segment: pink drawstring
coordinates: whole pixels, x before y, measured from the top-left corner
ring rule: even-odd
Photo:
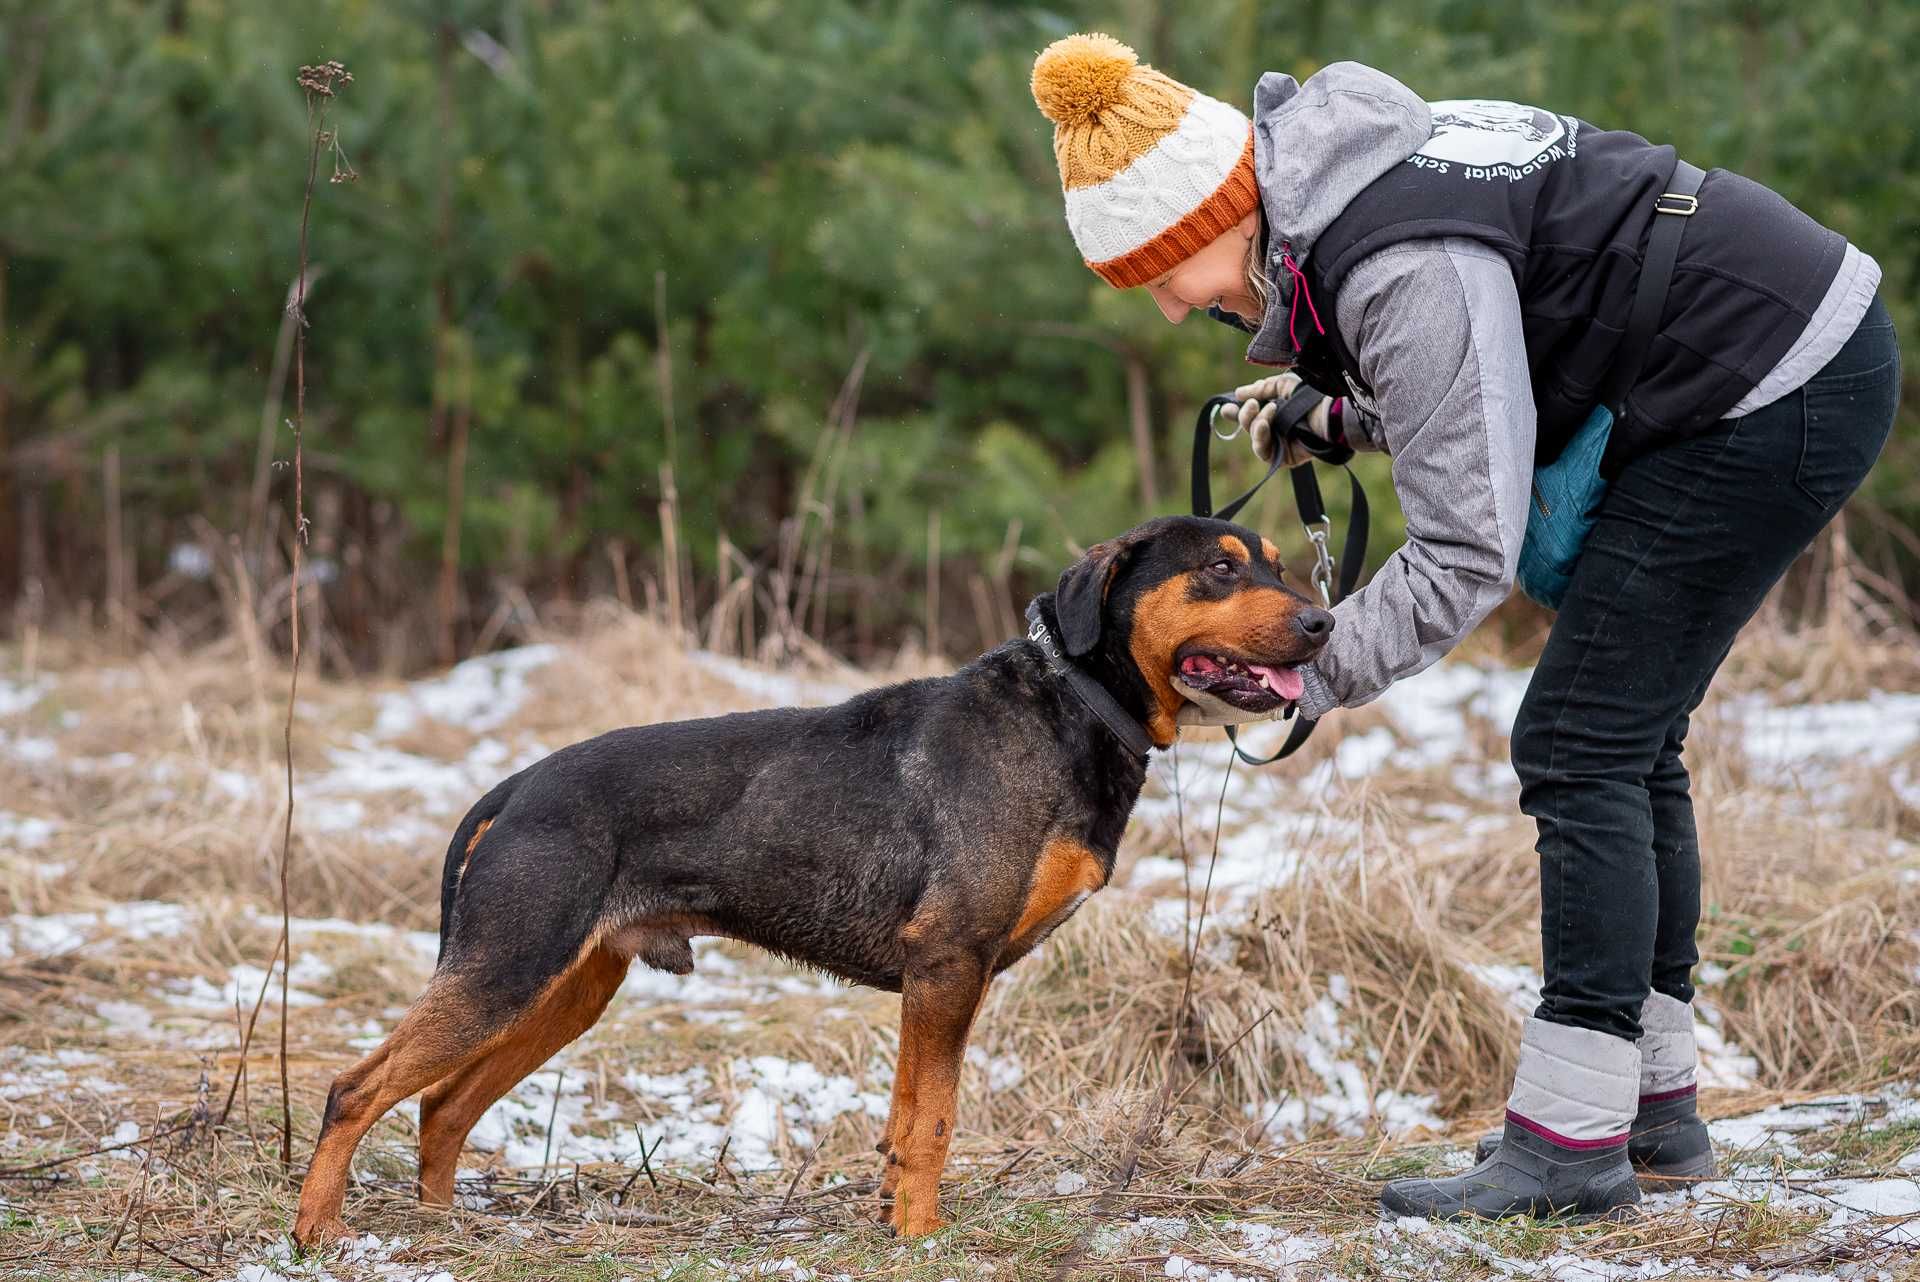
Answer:
[[[1283,243],[1282,265],[1295,279],[1296,287],[1289,311],[1289,339],[1296,353],[1300,347],[1295,331],[1295,319],[1300,299],[1304,296],[1308,305],[1311,319],[1317,332],[1324,336],[1325,330],[1319,318],[1304,275],[1292,258],[1290,244]]]

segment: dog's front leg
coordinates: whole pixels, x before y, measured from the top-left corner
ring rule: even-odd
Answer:
[[[894,1109],[884,1143],[889,1144],[888,1166],[881,1193],[894,1199],[887,1221],[899,1234],[915,1236],[932,1232],[944,1225],[938,1214],[938,1187],[954,1129],[958,1078],[970,1027],[989,978],[985,963],[973,954],[959,951],[932,955],[910,965],[902,986],[901,1052],[896,1074]]]
[[[912,1052],[918,1048],[917,1040],[908,1038],[904,1012],[905,1001],[903,997],[903,1016],[889,1112],[882,1135],[875,1150],[887,1159],[878,1195],[889,1202],[895,1195],[902,1168],[895,1156],[895,1142],[902,1118],[913,1109],[910,1090],[914,1077]],[[881,1219],[888,1218],[884,1210]]]

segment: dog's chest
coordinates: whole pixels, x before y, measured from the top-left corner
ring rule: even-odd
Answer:
[[[1045,940],[1062,923],[1069,918],[1090,895],[1105,886],[1108,868],[1094,851],[1080,842],[1058,837],[1046,843],[1037,862],[1022,910],[1001,954],[1000,964],[1003,968]]]

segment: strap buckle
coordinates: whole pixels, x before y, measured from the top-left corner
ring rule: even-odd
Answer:
[[[1654,208],[1655,213],[1689,218],[1699,210],[1699,199],[1694,195],[1671,192],[1665,192],[1656,197]]]

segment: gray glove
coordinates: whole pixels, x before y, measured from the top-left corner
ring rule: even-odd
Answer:
[[[1239,429],[1246,430],[1252,450],[1262,462],[1272,463],[1275,450],[1273,424],[1280,407],[1298,389],[1302,381],[1298,375],[1290,372],[1271,376],[1235,389],[1234,396],[1238,404],[1235,413]],[[1324,438],[1330,437],[1329,418],[1331,399],[1323,399],[1309,411],[1303,425],[1310,431]],[[1284,442],[1284,466],[1291,468],[1309,462],[1312,456],[1290,435]]]

